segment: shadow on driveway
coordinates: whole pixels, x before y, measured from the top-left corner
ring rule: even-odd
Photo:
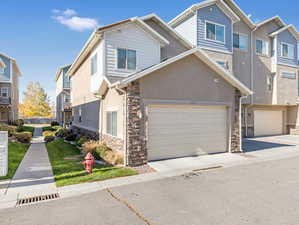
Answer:
[[[243,149],[245,152],[249,152],[265,150],[277,148],[286,147],[292,147],[297,145],[285,144],[277,143],[269,141],[270,142],[265,141],[253,140],[248,139],[244,139],[243,142]]]

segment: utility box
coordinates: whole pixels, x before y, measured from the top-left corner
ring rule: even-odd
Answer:
[[[7,175],[8,171],[8,132],[6,131],[0,131],[0,177],[5,176]]]

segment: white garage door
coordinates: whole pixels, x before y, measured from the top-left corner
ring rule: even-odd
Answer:
[[[257,136],[275,135],[279,135],[283,133],[283,111],[275,111],[257,110],[255,111],[254,112],[254,135]]]
[[[227,108],[225,107],[192,106],[172,105],[163,105],[155,106],[149,106],[148,129],[148,160],[155,160],[188,156],[212,153],[227,152]]]

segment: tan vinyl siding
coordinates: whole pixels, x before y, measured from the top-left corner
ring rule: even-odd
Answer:
[[[109,89],[105,97],[102,101],[102,116],[103,120],[102,127],[102,132],[107,135],[107,112],[117,112],[117,137],[121,139],[124,139],[124,119],[125,115],[124,106],[124,95],[120,93],[115,89]]]
[[[174,57],[175,56],[188,50],[185,46],[184,46],[176,39],[171,35],[170,35],[168,31],[167,31],[163,28],[156,22],[153,20],[151,19],[144,22],[148,23],[147,24],[160,34],[169,41],[169,45],[167,45],[161,48],[161,60],[162,60]]]

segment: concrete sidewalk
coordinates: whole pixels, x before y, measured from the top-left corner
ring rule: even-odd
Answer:
[[[50,164],[46,147],[43,141],[42,132],[42,128],[35,128],[34,136],[30,147],[24,157],[18,168],[7,189],[4,193],[3,199],[13,202],[19,199],[28,197],[32,197],[41,195],[52,194],[57,193],[57,189],[55,183],[54,177],[53,176],[51,164]]]

